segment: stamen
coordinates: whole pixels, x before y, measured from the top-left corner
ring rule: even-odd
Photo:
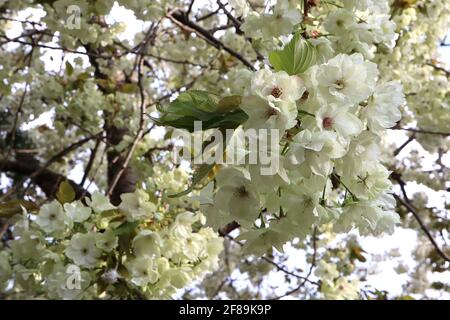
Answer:
[[[345,83],[344,80],[340,79],[341,80],[337,80],[335,83],[336,86],[338,90],[340,90],[344,88],[345,87]]]
[[[279,98],[282,94],[282,90],[278,87],[274,87],[271,92],[271,95],[276,98]]]
[[[333,126],[334,122],[332,118],[330,117],[325,117],[322,122],[323,128],[326,130],[331,130]]]

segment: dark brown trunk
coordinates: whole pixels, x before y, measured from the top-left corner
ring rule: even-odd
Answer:
[[[118,181],[111,194],[110,199],[112,204],[117,205],[121,203],[120,195],[124,193],[129,193],[134,191],[136,187],[137,177],[130,166],[128,165],[123,172],[120,177]],[[124,164],[125,158],[124,154],[120,153],[112,149],[107,153],[108,167],[108,185],[110,185]],[[112,127],[108,129],[108,142],[113,146],[118,145],[122,140],[128,129],[120,129],[116,127]]]

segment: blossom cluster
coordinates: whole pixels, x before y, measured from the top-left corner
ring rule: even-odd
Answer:
[[[323,295],[325,299],[332,300],[353,300],[358,299],[359,295],[359,282],[356,280],[349,280],[344,277],[340,277],[336,265],[321,260],[318,264],[315,274],[321,279],[321,286],[320,290]]]
[[[400,35],[395,48],[390,53],[379,55],[377,59],[384,79],[400,81],[404,87],[408,105],[405,114],[404,125],[414,126],[421,130],[443,132],[447,131],[449,119],[449,86],[448,73],[437,49],[439,44],[445,37],[449,27],[450,5],[447,1],[435,0],[431,1],[416,1],[394,11],[393,19],[397,24],[397,31]],[[440,148],[449,149],[448,141],[443,137],[436,144],[436,136],[423,135],[417,134],[416,139],[428,152],[435,152]]]
[[[263,175],[259,164],[215,166],[208,177],[214,179],[191,199],[168,197],[186,189],[187,174],[160,154],[157,161],[166,162],[162,167],[152,162],[151,150],[168,150],[167,146],[151,140],[148,135],[139,142],[130,163],[145,188],[122,196],[122,203],[116,207],[98,191],[84,201],[53,201],[42,206],[36,216],[32,211],[13,218],[13,238],[0,253],[0,290],[15,298],[34,297],[68,299],[92,298],[169,298],[180,288],[216,269],[223,242],[216,231],[234,220],[241,226],[240,238],[248,251],[261,256],[273,247],[282,252],[285,243],[297,237],[304,238],[317,226],[332,226],[336,232],[347,232],[355,228],[362,234],[392,233],[399,220],[391,192],[390,171],[380,162],[381,140],[387,129],[396,125],[405,106],[402,84],[408,94],[408,108],[421,128],[444,128],[448,123],[448,80],[435,67],[431,49],[448,18],[449,6],[444,0],[423,1],[351,0],[334,1],[264,0],[228,0],[241,31],[210,31],[231,51],[219,50],[207,45],[202,38],[172,30],[160,33],[149,47],[148,64],[159,62],[166,74],[163,80],[144,76],[142,82],[148,97],[157,97],[164,86],[170,96],[191,78],[196,87],[222,94],[240,96],[240,109],[248,118],[235,131],[268,129],[277,131],[279,148],[270,151],[280,160],[276,175]],[[123,90],[123,73],[133,75],[136,64],[126,60],[127,54],[117,54],[124,60],[97,59],[98,69],[112,81],[89,80],[93,67],[83,68],[83,60],[78,57],[62,76],[45,76],[43,61],[35,61],[32,70],[36,83],[21,114],[19,125],[38,116],[53,105],[55,113],[54,130],[38,127],[34,140],[50,157],[82,132],[96,132],[105,120],[99,114],[114,114],[111,123],[118,127],[128,127],[131,135],[139,126],[132,90]],[[60,34],[57,40],[63,49],[76,50],[80,42],[93,47],[106,48],[113,45],[122,26],[114,24],[107,28],[93,22],[95,16],[108,14],[114,4],[110,1],[58,0],[52,5],[44,4],[46,15],[43,21],[51,32]],[[321,292],[327,298],[357,299],[358,284],[340,275],[331,263],[322,261],[316,273],[321,279]],[[120,0],[119,4],[133,10],[136,16],[147,21],[162,19],[180,1]],[[26,78],[7,63],[15,54],[5,52],[1,74],[11,82],[0,83],[0,90],[9,102],[12,85]],[[269,67],[264,57],[267,51],[289,47],[288,41],[295,44],[292,56],[284,55],[281,65]],[[81,8],[80,29],[63,28],[68,17],[67,7],[74,4]],[[234,50],[251,62],[258,71],[245,70],[229,52]],[[123,153],[133,142],[134,136],[126,135],[119,145],[104,147]],[[215,30],[220,21],[213,16],[198,23],[209,30]],[[437,144],[418,135],[426,148],[433,151]],[[95,180],[100,189],[105,189],[106,181]],[[81,130],[66,123],[84,124]],[[430,65],[422,69],[423,56]],[[441,117],[430,116],[437,109]],[[118,111],[117,105],[129,106]],[[42,41],[52,41],[46,34]]]
[[[349,231],[355,227],[363,234],[392,233],[400,217],[394,212],[395,200],[391,193],[390,173],[380,160],[380,138],[387,128],[394,126],[401,118],[400,108],[405,102],[401,84],[393,81],[381,81],[377,65],[370,60],[374,54],[369,54],[376,44],[389,43],[396,37],[394,23],[389,20],[388,1],[344,1],[342,8],[336,8],[325,18],[324,27],[331,36],[319,46],[319,38],[305,40],[316,45],[319,59],[304,72],[296,74],[264,68],[255,72],[245,90],[240,107],[249,118],[239,129],[274,129],[279,131],[280,142],[280,167],[276,175],[262,175],[257,165],[230,165],[222,166],[215,178],[215,186],[211,184],[203,190],[201,209],[205,212],[210,224],[216,228],[232,220],[237,221],[244,231],[239,238],[246,241],[245,247],[252,252],[260,254],[273,246],[281,251],[283,244],[296,237],[304,237],[311,232],[313,226],[332,222],[336,231]],[[346,41],[354,45],[351,50],[342,43]],[[278,1],[276,8],[287,1]]]
[[[348,0],[344,0],[338,9],[326,13],[327,15],[323,23],[323,27],[330,35],[328,38],[332,41],[339,51],[345,53],[360,52],[368,59],[373,59],[375,51],[380,48],[392,48],[397,37],[396,30],[396,24],[391,20],[390,15],[391,7],[388,1],[380,1],[366,0],[362,1]],[[318,10],[319,15],[325,13]]]
[[[250,10],[249,6],[246,1],[237,1],[235,0],[230,3],[235,8],[237,15],[246,16],[245,22],[242,28],[246,35],[252,38],[256,39],[276,37],[290,34],[295,26],[301,22],[303,17],[300,10],[300,2],[288,0],[277,1],[271,12],[261,12]]]
[[[33,296],[39,291],[39,297],[55,299],[118,298],[170,298],[177,290],[186,286],[192,281],[217,268],[218,264],[218,256],[222,249],[222,240],[210,227],[204,227],[204,217],[198,213],[184,212],[174,215],[169,212],[162,212],[150,198],[149,194],[138,188],[134,193],[123,194],[121,204],[117,207],[112,205],[106,197],[98,192],[93,193],[90,199],[86,199],[87,206],[80,201],[75,201],[62,204],[57,200],[44,204],[36,215],[25,212],[14,225],[13,240],[8,242],[8,249],[2,251],[0,258],[0,273],[3,291],[9,295],[17,298]]]

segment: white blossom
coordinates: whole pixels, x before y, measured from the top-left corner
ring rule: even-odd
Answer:
[[[86,203],[96,212],[101,212],[115,209],[116,207],[111,204],[108,198],[97,191],[96,191],[91,195],[91,199],[87,198],[86,199]]]
[[[75,264],[89,268],[93,268],[98,262],[101,255],[101,250],[96,247],[96,239],[97,235],[92,232],[84,234],[78,233],[72,236],[70,241],[70,245],[66,248],[65,253],[67,257],[73,260]]]
[[[126,214],[128,221],[133,221],[151,218],[156,211],[156,207],[153,203],[149,201],[149,194],[142,190],[138,189],[135,192],[131,193],[122,194],[121,197],[122,202],[120,203],[119,208]]]
[[[42,206],[36,219],[36,223],[41,227],[41,229],[48,233],[63,231],[66,227],[67,217],[61,205],[58,201],[55,200],[50,203],[46,204]]]
[[[88,219],[91,214],[92,210],[91,208],[85,206],[80,202],[82,201],[75,201],[73,202],[64,204],[64,209],[66,213],[71,220],[75,222],[82,222]]]

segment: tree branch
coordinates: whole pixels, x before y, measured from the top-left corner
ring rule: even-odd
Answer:
[[[107,191],[107,195],[111,197],[113,204],[121,202],[117,195],[114,194],[114,191],[122,176],[128,168],[128,165],[139,142],[143,136],[145,125],[146,114],[145,111],[146,110],[145,103],[145,94],[143,86],[142,79],[143,75],[141,70],[144,58],[143,54],[146,49],[148,44],[156,31],[157,25],[152,25],[148,31],[140,49],[141,54],[140,55],[137,63],[138,69],[138,84],[140,96],[139,117],[139,126],[136,134],[120,167],[115,173],[109,180],[109,187]],[[124,192],[120,192],[121,195]]]
[[[278,300],[282,298],[290,295],[296,292],[302,288],[309,279],[310,275],[311,276],[312,272],[316,265],[317,253],[317,241],[316,237],[317,233],[317,227],[314,227],[313,233],[312,233],[313,253],[311,264],[308,272],[305,278],[297,287],[287,292],[281,296],[274,298],[274,300]]]
[[[232,221],[222,228],[218,230],[219,235],[223,237],[227,236],[230,233],[236,229],[240,227],[240,225],[238,222],[234,221]]]
[[[434,64],[430,62],[427,62],[426,65],[433,67],[435,70],[443,72],[448,78],[450,75],[450,71],[445,69],[445,68]]]
[[[270,259],[265,256],[261,256],[260,258],[268,263],[272,265],[279,271],[281,271],[286,274],[305,281],[312,284],[319,286],[321,285],[317,282],[311,280],[306,277],[301,276],[290,271],[285,268],[285,267],[278,264],[274,261]],[[232,237],[228,235],[225,237],[227,238],[243,247],[243,244]]]
[[[207,30],[202,27],[189,19],[184,12],[180,11],[172,11],[167,14],[167,17],[180,27],[180,28],[191,31],[195,33],[219,50],[223,49],[231,55],[235,57],[251,70],[256,71],[256,68],[246,59],[239,53],[232,49],[228,47],[216,38]]]
[[[428,238],[434,247],[437,252],[445,261],[450,262],[450,258],[444,253],[435,240],[425,224],[422,220],[420,216],[412,205],[407,195],[405,187],[406,184],[401,178],[398,174],[391,177],[399,183],[404,199],[397,195],[398,194],[393,194],[397,201],[399,202],[412,214],[419,224],[422,230]]]
[[[74,190],[76,194],[76,199],[80,199],[84,195],[89,195],[89,193],[74,181],[69,179],[62,175],[40,166],[37,162],[26,161],[16,161],[0,160],[0,164],[3,168],[4,171],[12,172],[20,174],[29,176],[31,180],[39,186],[49,199],[53,199],[56,192],[60,182],[66,180],[70,183]]]
[[[395,150],[394,149],[393,155],[396,156],[411,142],[415,139],[415,133],[413,133],[404,143]]]
[[[445,261],[450,262],[450,257],[449,257],[441,250],[439,246],[422,220],[418,214],[412,206],[408,202],[404,200],[400,197],[394,193],[394,197],[406,208],[411,212],[419,224],[421,228],[428,238],[434,247],[437,252]]]
[[[243,34],[242,30],[240,29],[241,25],[241,22],[230,13],[226,8],[224,4],[222,4],[220,0],[217,0],[217,3],[220,9],[222,9],[222,10],[230,21],[231,21],[235,28],[237,34]]]
[[[446,136],[450,136],[450,132],[446,132],[432,131],[419,129],[411,128],[394,127],[389,129],[394,130],[400,130],[414,132],[414,133],[427,134],[439,135]]]
[[[189,16],[192,10],[193,6],[195,2],[195,0],[191,0],[191,1],[188,8],[187,13],[186,11],[187,16]]]
[[[46,172],[46,170],[50,165],[64,157],[84,144],[96,137],[100,137],[102,133],[101,131],[100,133],[81,139],[64,148],[64,149],[53,156],[41,166],[39,165],[39,161],[34,158],[28,154],[25,154],[25,159],[16,159],[16,163],[20,163],[27,164],[29,168],[36,167],[36,170],[26,173],[22,173],[28,176],[13,187],[9,190],[7,194],[2,197],[5,197],[12,193],[21,185],[28,179],[30,179],[35,182],[37,177],[39,177],[42,173]],[[14,163],[14,161],[9,161],[5,156],[4,160],[0,161],[0,170],[10,171],[5,166],[9,163]],[[54,191],[44,192],[48,195],[53,196]],[[57,189],[57,185],[53,187]]]

